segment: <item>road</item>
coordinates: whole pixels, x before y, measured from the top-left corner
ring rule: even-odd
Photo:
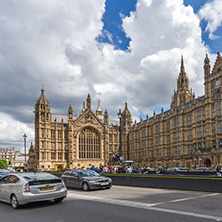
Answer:
[[[174,221],[185,222],[193,222],[222,221],[222,213],[221,209],[222,197],[222,193],[215,193],[191,191],[171,190],[144,188],[134,187],[114,186],[109,190],[102,190],[85,192],[81,190],[73,189],[69,189],[67,198],[61,203],[55,203],[51,201],[30,204],[16,210],[13,209],[10,205],[0,202],[0,221],[9,222],[29,222],[27,221],[38,222],[108,222],[112,221],[117,222],[132,222],[146,221],[155,222],[170,222]]]

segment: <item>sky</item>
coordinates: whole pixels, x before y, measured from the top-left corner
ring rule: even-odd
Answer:
[[[119,109],[123,110],[126,100],[134,122],[147,115],[151,117],[154,111],[158,114],[163,106],[164,110],[169,110],[180,69],[181,54],[184,59],[185,70],[189,79],[189,85],[196,97],[204,95],[203,76],[203,63],[206,53],[210,59],[212,70],[218,50],[222,52],[222,7],[221,0],[108,0],[47,0],[18,0],[0,0],[0,147],[7,147],[12,146],[23,151],[24,143],[23,134],[27,133],[27,148],[34,140],[34,109],[36,101],[40,96],[43,85],[46,97],[50,105],[51,113],[58,114],[67,114],[69,105],[72,104],[75,116],[90,92],[92,101],[92,108],[95,112],[99,100],[103,111],[108,110],[110,120],[117,120],[117,113]]]

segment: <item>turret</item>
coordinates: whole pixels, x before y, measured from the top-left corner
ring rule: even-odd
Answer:
[[[88,94],[87,99],[87,110],[91,109],[91,101],[90,94]]]
[[[100,105],[100,100],[98,100],[98,104],[96,112],[97,117],[101,119],[102,121],[103,117],[103,113],[102,109]]]
[[[107,127],[109,123],[109,119],[107,110],[105,110],[104,115],[104,123]]]
[[[42,86],[41,93],[41,95],[37,101],[36,100],[35,109],[35,121],[36,123],[43,122],[50,122],[50,110],[49,103],[46,98],[44,94],[44,90]]]
[[[82,114],[85,110],[85,100],[83,103]]]
[[[129,111],[127,106],[127,102],[125,102],[125,107],[121,116],[121,128],[123,129],[127,129],[129,126],[129,129],[132,125],[132,120],[130,111]]]
[[[210,66],[211,68],[210,63],[210,58],[209,60],[207,53],[206,56],[204,60],[204,72],[205,82],[206,80],[210,75]]]
[[[70,105],[68,111],[68,120],[73,120],[73,110],[71,104]]]
[[[204,60],[204,78],[205,92],[205,96],[206,98],[210,97],[210,81],[209,83],[210,78],[209,80],[210,74],[210,61],[207,54],[206,55],[206,56]]]

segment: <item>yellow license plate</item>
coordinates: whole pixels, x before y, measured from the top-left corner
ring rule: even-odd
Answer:
[[[40,188],[41,191],[53,190],[55,187],[43,187],[45,188]]]

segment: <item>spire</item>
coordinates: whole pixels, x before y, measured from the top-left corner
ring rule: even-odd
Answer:
[[[189,81],[185,71],[184,63],[183,59],[183,55],[181,55],[181,66],[178,80],[177,85],[177,91],[183,90],[184,88],[189,89]]]
[[[91,109],[91,101],[90,94],[88,94],[87,99],[87,109]]]
[[[103,117],[103,112],[101,107],[100,106],[100,100],[98,100],[98,104],[96,112],[96,114],[102,121]]]
[[[204,70],[204,72],[205,82],[208,78],[209,76],[210,78],[210,69],[211,65],[210,67],[210,61],[208,57],[208,54],[206,54],[206,56],[204,60],[204,68],[203,66]]]
[[[106,109],[104,113],[104,124],[108,126],[109,122],[109,119],[107,109]]]
[[[221,56],[219,51],[219,47],[218,49],[217,56],[212,72],[212,74],[217,74],[220,69],[221,71],[222,67],[222,61]]]
[[[73,119],[73,110],[71,104],[70,105],[68,111],[68,119],[71,120]]]
[[[210,64],[210,61],[208,57],[208,55],[207,53],[204,61],[205,66],[206,65]]]
[[[85,101],[83,101],[83,103],[82,114],[85,110]]]
[[[103,115],[103,113],[102,109],[100,105],[100,100],[98,100],[98,104],[96,112],[97,115]]]
[[[41,94],[39,98],[36,102],[37,105],[44,104],[45,105],[49,105],[49,104],[44,94],[44,90],[45,91],[43,86],[42,84]]]
[[[42,84],[41,95],[44,95],[44,86]]]
[[[181,74],[185,74],[185,71],[183,59],[183,55],[181,55],[181,67],[180,72]]]

